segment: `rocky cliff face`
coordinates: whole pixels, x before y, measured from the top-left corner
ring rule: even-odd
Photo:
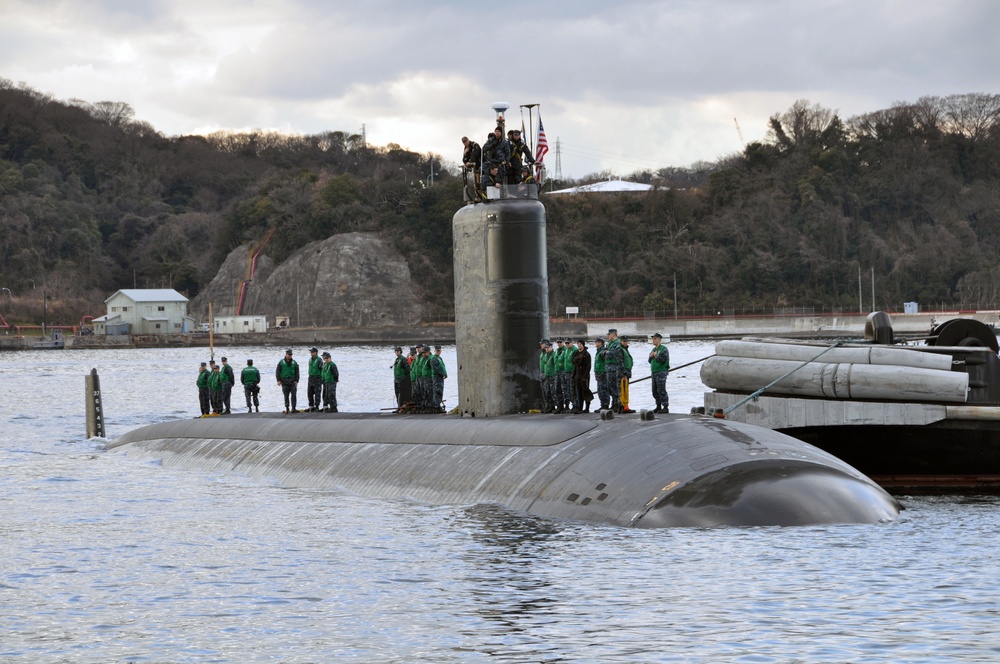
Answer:
[[[304,246],[278,266],[263,254],[258,260],[254,280],[247,288],[242,314],[265,314],[270,325],[275,325],[275,316],[288,316],[292,327],[372,326],[414,322],[421,314],[421,304],[413,299],[410,271],[405,260],[390,243],[374,233],[346,233]],[[209,286],[192,301],[189,309],[195,317],[207,320],[208,301],[212,302],[215,316],[233,314],[241,281],[246,278],[249,246],[241,246],[230,254]]]

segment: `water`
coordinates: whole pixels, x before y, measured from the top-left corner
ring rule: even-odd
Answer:
[[[0,561],[0,659],[29,662],[721,662],[990,662],[1000,660],[997,539],[1000,501],[993,498],[903,498],[906,509],[895,523],[870,526],[632,530],[530,518],[488,506],[433,506],[364,499],[338,492],[285,488],[244,477],[169,468],[102,451],[101,442],[84,440],[83,379],[92,366],[100,370],[110,437],[163,418],[188,418],[198,413],[195,374],[206,349],[0,352]],[[391,348],[332,348],[343,378],[337,395],[343,412],[391,407]],[[697,365],[670,374],[671,410],[685,412],[701,400]],[[244,348],[227,352],[238,373],[248,356],[270,377],[283,348]],[[674,366],[708,355],[712,344],[682,342],[670,344]],[[265,380],[262,407],[277,410],[280,391]],[[632,390],[633,406],[649,405],[647,380]],[[450,378],[445,398],[455,405],[455,379]],[[443,353],[454,374],[454,348]],[[237,388],[233,406],[244,403]]]

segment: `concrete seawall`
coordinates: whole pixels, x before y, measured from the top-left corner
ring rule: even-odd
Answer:
[[[616,328],[619,334],[642,337],[658,332],[673,339],[720,339],[750,336],[774,336],[808,338],[863,337],[867,314],[831,314],[827,315],[768,316],[725,316],[691,319],[616,320],[587,321],[587,333],[589,337],[605,334],[609,328]],[[910,314],[890,314],[895,335],[916,336],[930,333],[934,326],[954,318],[971,318],[995,327],[1000,320],[1000,311],[941,312]]]
[[[603,319],[555,319],[550,324],[550,336],[592,339],[606,334],[609,328],[616,328],[621,334],[644,338],[657,331],[674,340],[739,338],[743,336],[816,338],[863,337],[867,314],[830,314],[825,315],[767,316],[724,316],[697,318]],[[422,325],[348,328],[297,328],[275,329],[263,334],[214,335],[216,346],[325,344],[330,345],[379,344],[409,346],[417,342],[451,344],[456,340],[453,323]],[[149,336],[151,335],[66,337],[66,348],[106,348],[207,347],[210,341],[207,333]],[[891,315],[895,335],[916,336],[928,333],[936,325],[955,318],[971,318],[995,327],[1000,322],[1000,311],[962,311]],[[0,350],[29,350],[38,337],[0,335]]]

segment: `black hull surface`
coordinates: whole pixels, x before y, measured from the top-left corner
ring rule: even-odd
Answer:
[[[166,422],[131,431],[108,446],[132,455],[162,459],[164,464],[214,471],[234,471],[277,479],[282,485],[337,488],[368,497],[407,499],[429,504],[494,504],[538,516],[635,527],[873,523],[894,519],[900,505],[868,478],[833,456],[780,433],[749,425],[696,416],[664,415],[648,421],[629,416],[605,421],[594,415],[557,417],[522,415],[481,418],[439,416],[319,413],[292,415],[244,415]]]

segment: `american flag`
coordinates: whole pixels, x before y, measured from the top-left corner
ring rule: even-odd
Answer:
[[[540,167],[543,161],[545,155],[548,151],[548,146],[546,137],[541,118],[539,113],[539,122],[535,157],[536,167]]]

